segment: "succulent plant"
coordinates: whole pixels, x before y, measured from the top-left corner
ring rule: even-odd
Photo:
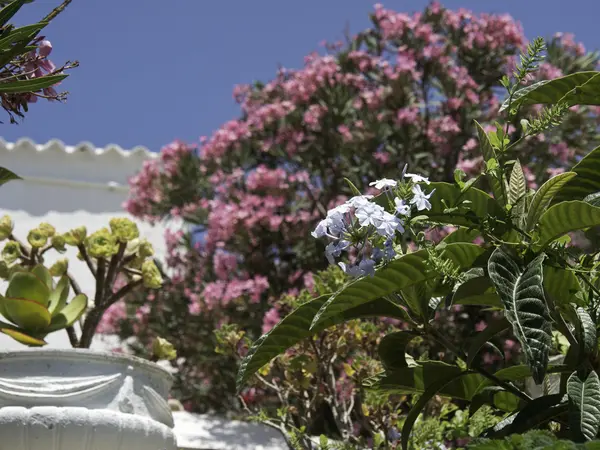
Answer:
[[[67,302],[70,291],[69,278],[65,274],[55,283],[49,270],[41,264],[30,269],[18,268],[10,273],[8,286],[4,296],[0,295],[0,314],[11,323],[0,322],[0,332],[4,333],[23,344],[31,346],[42,346],[47,343],[43,340],[47,334],[71,326],[80,318],[87,308],[88,300],[86,295],[79,294]]]

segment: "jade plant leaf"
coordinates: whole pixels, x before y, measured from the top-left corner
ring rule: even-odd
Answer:
[[[587,377],[582,376],[576,372],[571,375],[567,382],[567,393],[569,400],[571,428],[582,435],[588,440],[594,439],[598,433],[600,424],[600,381],[596,372],[592,370]]]
[[[52,316],[56,316],[65,306],[70,292],[69,278],[65,275],[60,279],[55,288],[51,293],[49,299],[49,304],[48,309]]]
[[[45,330],[47,333],[71,326],[83,315],[87,308],[88,300],[86,294],[80,294],[75,297],[51,319],[51,322]]]
[[[31,336],[16,328],[8,324],[0,323],[0,331],[20,343],[24,345],[31,346],[43,346],[48,343],[42,339],[35,337]]]
[[[6,297],[3,300],[6,311],[10,317],[10,320],[24,330],[29,331],[40,331],[45,329],[50,324],[51,318],[50,314],[46,308],[39,303],[30,299]]]
[[[538,256],[524,268],[510,255],[498,247],[493,253],[488,263],[488,269],[489,275],[505,307],[505,316],[512,325],[514,333],[522,347],[528,364],[531,368],[534,381],[540,385],[543,381],[548,363],[550,347],[552,343],[552,333],[551,320],[544,295],[543,282],[543,263],[545,255]]]
[[[20,177],[11,171],[3,167],[0,167],[0,186],[10,181],[15,180],[21,179],[21,177]]]
[[[6,297],[26,299],[30,301],[36,302],[41,305],[45,309],[48,305],[50,291],[47,285],[38,277],[33,272],[19,271],[15,271],[10,278],[8,287],[6,293]]]

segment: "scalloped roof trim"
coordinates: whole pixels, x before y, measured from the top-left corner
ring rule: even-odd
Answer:
[[[16,143],[7,142],[2,138],[0,138],[0,150],[15,151],[30,149],[34,149],[38,152],[61,152],[67,154],[76,154],[84,152],[100,157],[105,155],[116,154],[120,157],[126,159],[131,158],[152,159],[156,158],[158,154],[147,149],[146,147],[138,146],[130,150],[126,150],[115,144],[110,144],[103,148],[98,148],[88,142],[83,142],[73,146],[66,145],[61,141],[57,139],[53,139],[44,144],[38,144],[28,138],[20,138]]]

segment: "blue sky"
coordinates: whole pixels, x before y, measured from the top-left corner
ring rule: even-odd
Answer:
[[[0,135],[9,142],[25,136],[42,143],[55,137],[71,145],[87,141],[99,146],[115,143],[125,148],[143,145],[154,151],[176,138],[197,142],[200,135],[208,135],[222,123],[238,115],[238,109],[232,98],[233,85],[272,78],[279,64],[288,67],[302,66],[304,55],[318,48],[319,41],[340,39],[347,24],[354,33],[366,28],[375,0],[168,0],[73,0],[71,6],[48,27],[45,33],[55,47],[51,58],[57,65],[69,59],[79,61],[81,65],[63,85],[71,94],[67,104],[50,104],[44,101],[32,106],[26,119],[19,125],[11,125],[1,116]],[[446,0],[443,5],[450,8],[464,7],[478,11],[509,13],[522,23],[528,37],[548,36],[557,31],[573,32],[590,49],[600,48],[600,35],[596,32],[600,0],[497,0]],[[60,0],[37,0],[17,15],[16,22],[21,25],[31,23],[59,4]],[[422,9],[429,2],[422,0],[381,1],[388,8],[410,12]]]

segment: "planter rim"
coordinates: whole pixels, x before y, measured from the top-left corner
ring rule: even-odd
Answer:
[[[87,360],[93,360],[103,362],[126,363],[141,369],[147,370],[167,379],[172,382],[173,376],[169,371],[155,363],[136,356],[123,353],[117,353],[108,351],[77,348],[69,349],[27,349],[7,351],[0,351],[0,361],[19,358],[49,358],[79,360],[83,357]]]

